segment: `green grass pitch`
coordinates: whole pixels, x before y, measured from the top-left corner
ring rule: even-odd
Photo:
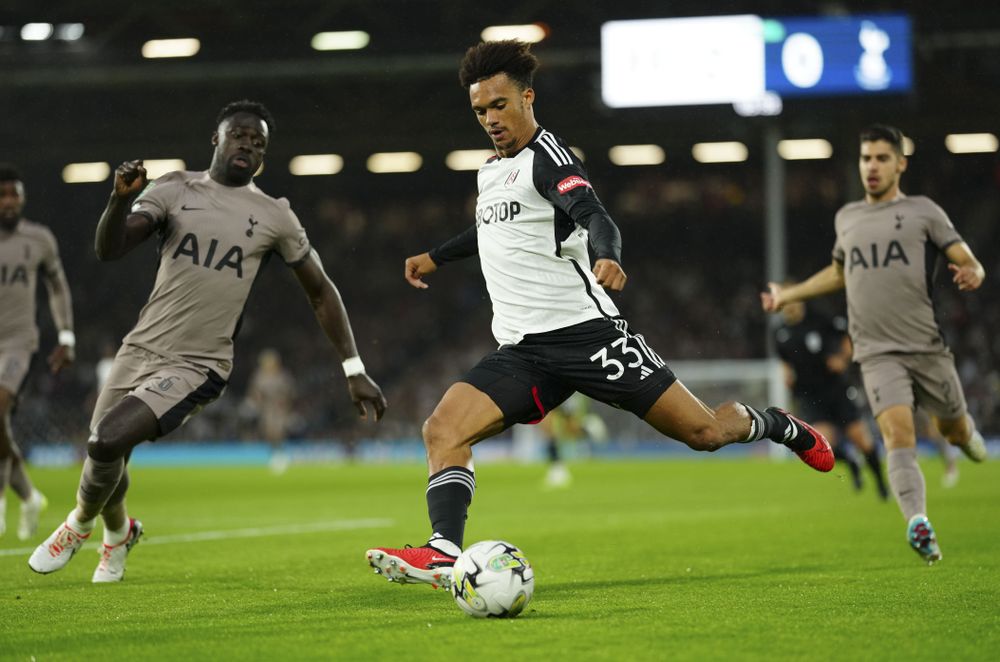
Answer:
[[[123,584],[91,585],[98,554],[85,547],[65,570],[45,577],[31,573],[16,537],[16,498],[8,496],[8,533],[0,542],[0,659],[153,659],[176,660],[390,659],[823,660],[997,660],[1000,652],[1000,463],[962,464],[961,482],[952,490],[939,488],[940,464],[925,462],[932,516],[945,558],[929,568],[904,543],[904,523],[894,502],[881,503],[870,488],[856,494],[839,469],[822,476],[795,462],[692,457],[683,461],[582,462],[572,466],[574,481],[569,490],[545,491],[542,466],[481,465],[465,541],[500,538],[521,546],[536,569],[536,594],[524,614],[515,620],[477,620],[464,615],[443,590],[390,584],[373,574],[363,558],[367,547],[422,543],[427,533],[422,466],[297,466],[277,478],[262,468],[135,468],[129,510],[145,522],[147,536],[132,552]],[[38,539],[57,525],[71,505],[79,469],[35,470],[32,475],[51,500]]]

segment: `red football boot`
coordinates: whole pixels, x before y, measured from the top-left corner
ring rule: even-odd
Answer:
[[[822,472],[829,472],[835,467],[835,460],[831,446],[825,437],[814,428],[797,417],[779,408],[772,408],[788,417],[796,428],[796,432],[793,438],[786,443],[801,460],[813,469]],[[794,450],[793,446],[802,447],[809,443],[805,450]]]
[[[450,588],[452,571],[456,558],[429,546],[417,547],[407,546],[401,549],[385,548],[376,548],[368,550],[366,556],[370,565],[375,569],[375,573],[383,575],[390,581],[401,583],[428,583],[434,588],[442,587],[446,589]]]

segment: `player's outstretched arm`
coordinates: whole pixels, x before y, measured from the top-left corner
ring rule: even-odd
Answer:
[[[958,242],[948,247],[945,251],[946,256],[950,262],[948,267],[951,272],[953,281],[960,291],[971,291],[979,288],[985,278],[985,269],[974,255],[968,245],[964,242]]]
[[[148,238],[155,230],[153,221],[144,214],[128,214],[130,199],[145,188],[148,181],[142,159],[123,162],[115,171],[114,187],[110,198],[98,224],[95,240],[95,250],[98,258],[103,261],[118,259]]]
[[[440,266],[449,262],[460,260],[478,254],[478,238],[476,226],[472,226],[429,252],[407,258],[404,267],[404,277],[411,286],[420,289],[425,289],[429,286],[421,278],[435,271]]]
[[[373,409],[374,421],[382,418],[387,405],[386,400],[377,384],[365,374],[363,365],[359,356],[346,310],[338,290],[325,272],[316,250],[311,250],[307,258],[293,270],[308,298],[320,325],[342,359],[351,397],[361,417],[367,419],[369,406]]]
[[[760,294],[761,301],[763,310],[767,312],[779,312],[786,304],[806,300],[834,292],[844,288],[845,284],[843,272],[843,265],[834,260],[831,264],[800,283],[788,287],[775,282],[768,283],[768,291]]]

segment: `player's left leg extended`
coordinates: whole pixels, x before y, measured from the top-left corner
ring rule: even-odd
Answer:
[[[680,381],[674,381],[659,397],[643,417],[646,422],[663,434],[686,444],[694,450],[711,452],[731,443],[749,442],[767,438],[790,447],[806,464],[819,471],[828,472],[835,466],[831,445],[822,435],[806,423],[779,408],[769,408],[762,411],[741,403],[727,402],[713,409],[694,396]]]

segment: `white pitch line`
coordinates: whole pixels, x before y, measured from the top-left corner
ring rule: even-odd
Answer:
[[[142,546],[196,542],[288,535],[322,532],[388,527],[395,524],[394,520],[382,518],[378,519],[340,520],[299,524],[293,524],[230,530],[205,531],[182,534],[155,536],[142,540]],[[0,549],[0,557],[26,555],[34,551],[35,547]],[[95,543],[87,543],[84,548],[97,549],[99,545]]]

